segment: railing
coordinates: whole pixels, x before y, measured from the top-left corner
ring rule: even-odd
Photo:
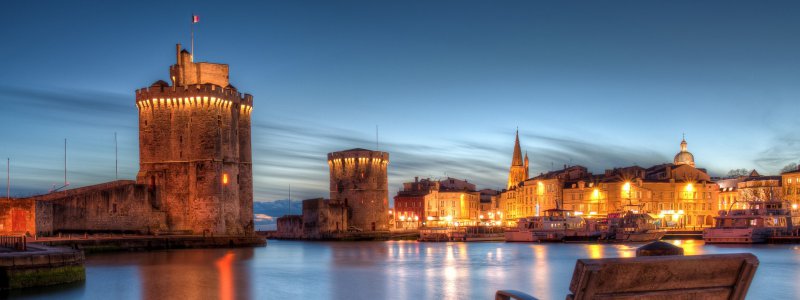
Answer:
[[[13,249],[19,251],[26,251],[26,236],[0,236],[0,247]]]

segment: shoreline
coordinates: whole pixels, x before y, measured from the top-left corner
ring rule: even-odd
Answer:
[[[123,252],[180,249],[209,248],[230,248],[253,247],[262,247],[267,245],[267,239],[259,235],[237,236],[208,236],[186,235],[164,236],[143,236],[139,235],[127,236],[111,236],[105,237],[101,236],[58,238],[39,238],[28,243],[33,244],[40,244],[52,247],[60,247],[81,250],[86,254],[109,252]]]

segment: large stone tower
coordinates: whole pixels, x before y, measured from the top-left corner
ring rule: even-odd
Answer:
[[[528,175],[528,161],[527,152],[526,154],[524,162],[522,157],[519,138],[518,132],[517,130],[516,136],[514,150],[512,158],[512,163],[510,168],[508,180],[507,189],[517,186],[517,184],[527,179]]]
[[[343,204],[348,208],[348,225],[357,227],[365,231],[383,231],[388,230],[388,187],[387,166],[389,162],[389,154],[385,152],[362,149],[352,149],[344,151],[328,153],[328,161],[330,172],[330,196],[331,202]]]
[[[198,63],[193,62],[192,55],[178,44],[176,48],[176,64],[169,67],[172,85],[160,80],[148,87],[136,91],[136,104],[139,110],[140,169],[136,179],[138,183],[152,185],[158,203],[153,205],[166,213],[167,228],[171,231],[182,232],[239,235],[253,233],[253,191],[251,145],[251,113],[254,98],[250,95],[240,93],[228,82],[228,65],[202,62]]]

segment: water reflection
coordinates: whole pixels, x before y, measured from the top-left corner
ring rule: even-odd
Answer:
[[[270,241],[269,246],[255,249],[209,249],[92,255],[87,258],[87,281],[83,284],[11,293],[14,298],[27,299],[292,299],[491,299],[497,289],[516,289],[528,292],[541,299],[557,299],[566,296],[576,260],[580,258],[634,256],[638,244],[547,244],[525,243],[420,243],[412,241],[372,242],[306,242]],[[800,282],[800,247],[793,245],[722,246],[704,244],[700,241],[672,241],[691,255],[715,253],[751,252],[757,255],[761,262],[748,295],[750,299],[796,298],[800,291],[796,282]]]

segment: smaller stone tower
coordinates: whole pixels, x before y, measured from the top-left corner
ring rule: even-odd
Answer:
[[[348,211],[347,224],[353,226],[365,231],[384,231],[389,230],[388,223],[388,185],[387,166],[389,162],[389,154],[385,152],[362,149],[357,148],[328,154],[328,162],[330,170],[330,197],[332,204],[342,204],[346,206]]]

